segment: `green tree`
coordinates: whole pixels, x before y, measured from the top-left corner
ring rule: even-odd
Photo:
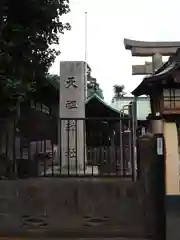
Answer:
[[[47,82],[51,84],[55,89],[59,90],[59,88],[60,76],[55,74],[48,74],[46,77]]]
[[[70,11],[69,6],[69,0],[20,0],[16,1],[12,0],[1,0],[0,3],[0,101],[1,107],[0,111],[2,114],[3,110],[14,110],[18,108],[20,103],[27,97],[29,92],[35,91],[44,81],[49,69],[56,57],[60,52],[51,47],[52,44],[59,44],[59,36],[64,33],[64,31],[70,29],[70,25],[61,21],[61,16],[68,13]]]
[[[91,97],[93,94],[97,94],[101,99],[104,99],[103,92],[103,90],[102,90],[97,82],[96,78],[91,77],[89,72],[87,83],[87,98]]]
[[[97,79],[92,77],[91,76],[91,69],[89,65],[88,64],[87,79],[87,98],[91,97],[93,94],[97,94],[100,98],[104,99],[103,92],[103,91],[100,87],[98,82],[97,84]]]
[[[115,85],[113,86],[114,94],[114,95],[112,99],[112,102],[116,101],[122,98],[123,98],[126,93],[125,91],[124,93],[125,86],[123,85]]]
[[[7,118],[4,124],[0,123],[0,154],[4,151],[5,132],[8,132],[9,138],[9,150],[12,159],[12,154],[13,124],[8,115],[15,117],[18,121],[18,116],[20,104],[27,99],[31,92],[33,92],[42,87],[48,74],[49,69],[56,57],[56,56],[61,53],[51,46],[59,44],[59,38],[66,30],[70,30],[70,25],[62,21],[62,16],[70,11],[69,4],[69,0],[1,0],[0,3],[0,118],[5,117]]]

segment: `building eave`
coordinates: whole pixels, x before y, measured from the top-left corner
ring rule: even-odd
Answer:
[[[85,104],[88,104],[91,100],[95,98],[96,99],[106,107],[108,108],[112,111],[116,112],[116,113],[120,114],[120,111],[119,111],[111,106],[102,99],[95,93],[93,95],[86,100]]]

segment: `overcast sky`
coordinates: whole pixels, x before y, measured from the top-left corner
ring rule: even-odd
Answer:
[[[136,58],[132,57],[130,52],[124,48],[123,39],[128,38],[136,40],[153,41],[180,41],[180,17],[179,19],[180,4],[180,0],[148,0],[70,0],[71,12],[64,17],[63,18],[64,21],[69,21],[72,26],[72,30],[61,36],[60,44],[61,55],[56,59],[56,61],[50,70],[50,73],[59,74],[60,61],[71,61],[75,60],[80,61],[85,61],[85,12],[87,11],[88,22],[87,27],[88,36],[87,61],[92,69],[92,76],[96,78],[104,92],[105,99],[108,103],[112,100],[113,87],[114,84],[124,84],[127,93],[131,92],[142,80],[142,76],[132,76],[132,63],[142,63],[148,59],[140,58]]]

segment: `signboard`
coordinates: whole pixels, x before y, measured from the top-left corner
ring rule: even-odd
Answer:
[[[163,155],[163,138],[161,137],[157,137],[157,155]]]

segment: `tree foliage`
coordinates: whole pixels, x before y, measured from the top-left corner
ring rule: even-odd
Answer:
[[[103,90],[102,90],[97,82],[97,79],[92,77],[91,74],[91,69],[89,65],[87,67],[87,98],[91,97],[93,94],[97,94],[101,99],[104,99],[103,92]]]
[[[46,78],[47,82],[48,83],[52,85],[55,89],[59,90],[60,78],[60,76],[55,74],[47,74]]]
[[[112,99],[112,102],[116,101],[122,98],[123,98],[123,97],[126,93],[125,91],[124,93],[125,86],[123,85],[115,85],[113,86],[114,94],[114,95]]]
[[[61,53],[50,46],[53,44],[59,44],[59,36],[64,33],[65,30],[70,30],[70,24],[61,22],[61,16],[68,13],[70,11],[69,6],[69,0],[16,0],[18,1],[10,0],[1,0],[0,3],[0,95],[1,101],[8,108],[16,106],[18,101],[22,101],[25,99],[29,92],[35,91],[38,86],[42,84],[48,72],[49,67],[51,66],[57,55]]]
[[[101,99],[104,99],[103,92],[103,91],[100,87],[98,83],[95,81],[91,81],[93,82],[88,82],[87,85],[87,98],[91,97],[93,94],[97,94]]]

